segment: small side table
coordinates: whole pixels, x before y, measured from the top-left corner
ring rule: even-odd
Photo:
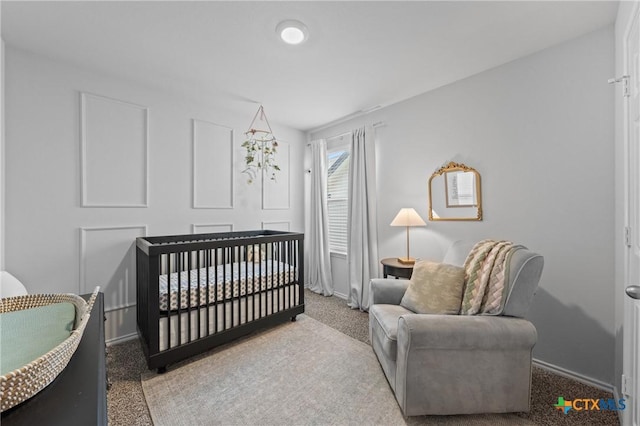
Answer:
[[[412,274],[414,265],[412,264],[403,264],[398,261],[397,258],[386,258],[381,260],[383,267],[383,277],[386,278],[390,275],[394,276],[396,279],[403,278],[410,279]]]

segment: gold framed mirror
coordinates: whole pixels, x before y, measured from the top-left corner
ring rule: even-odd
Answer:
[[[479,173],[473,168],[461,163],[450,162],[431,174],[429,181],[429,221],[478,221],[482,220],[481,178]]]

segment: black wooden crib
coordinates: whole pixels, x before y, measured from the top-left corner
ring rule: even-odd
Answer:
[[[137,326],[149,368],[164,372],[168,365],[230,341],[258,329],[289,320],[304,312],[304,287],[303,234],[299,233],[261,230],[251,231],[137,238]]]

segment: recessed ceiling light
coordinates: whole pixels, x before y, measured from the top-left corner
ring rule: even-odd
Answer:
[[[287,20],[278,24],[276,28],[277,33],[283,42],[293,45],[297,45],[303,43],[308,37],[308,31],[306,26],[302,22],[294,20]]]

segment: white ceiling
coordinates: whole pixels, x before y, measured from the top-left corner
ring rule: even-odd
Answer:
[[[386,106],[614,23],[618,1],[513,1],[503,2],[481,1],[393,1],[385,2],[343,1],[255,2],[187,1],[159,2],[149,1],[21,2],[1,1],[2,36],[7,44],[117,76],[138,81],[245,114],[250,119],[257,106],[251,102],[262,102],[270,120],[304,131],[378,105]],[[310,34],[308,41],[300,46],[283,45],[276,37],[275,26],[284,19],[296,19],[306,23]]]

